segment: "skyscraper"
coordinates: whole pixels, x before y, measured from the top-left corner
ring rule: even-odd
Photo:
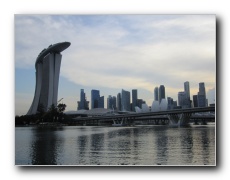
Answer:
[[[132,92],[132,111],[135,111],[135,106],[137,106],[137,89],[133,89]]]
[[[169,97],[167,97],[167,101],[168,107],[167,109],[169,110],[174,109],[174,103],[173,98]]]
[[[98,108],[100,95],[99,90],[91,90],[91,109]]]
[[[191,108],[190,92],[190,89],[189,82],[187,81],[185,82],[184,83],[184,90],[186,98],[185,103],[186,108]]]
[[[206,107],[207,103],[206,96],[205,86],[204,82],[200,82],[199,85],[199,91],[197,95],[197,101],[198,107]]]
[[[64,51],[64,50],[70,46],[70,42],[61,42],[63,43],[59,43],[52,45],[51,44],[48,48],[41,51],[37,58],[35,63],[36,73],[36,82],[34,98],[30,108],[27,114],[27,115],[36,114],[39,104],[43,105],[45,112],[49,109],[51,105],[53,105],[57,106],[58,89],[59,79],[60,69],[62,56],[60,52]]]
[[[193,107],[198,107],[198,99],[197,95],[193,95]]]
[[[159,92],[158,87],[155,87],[154,90],[154,101],[159,101]]]
[[[121,93],[118,93],[117,96],[117,110],[120,111],[121,111]]]
[[[104,96],[100,97],[100,91],[98,90],[91,90],[91,109],[98,108],[104,108]]]
[[[205,95],[206,96],[205,86],[204,82],[200,82],[199,85],[199,94],[201,95]]]
[[[186,96],[187,97],[185,92],[183,90],[182,92],[178,92],[178,102],[179,106],[181,106],[183,108],[187,108],[186,100]]]
[[[85,109],[85,110],[89,110],[89,101],[86,100],[86,96],[84,92],[84,89],[81,89],[80,94],[80,101],[78,101],[78,108],[76,109],[80,110]]]
[[[117,109],[116,104],[116,97],[114,96],[109,95],[107,99],[107,109],[117,110],[115,109]]]
[[[98,103],[98,108],[104,108],[104,96],[100,96]]]
[[[164,100],[165,98],[165,89],[164,85],[160,85],[159,90],[159,104],[163,98]]]
[[[130,92],[128,91],[126,91],[122,89],[121,96],[121,110],[124,111],[130,111],[131,107],[130,109]]]

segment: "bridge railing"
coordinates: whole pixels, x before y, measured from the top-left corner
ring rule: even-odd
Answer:
[[[164,115],[173,114],[190,113],[210,112],[215,112],[215,107],[200,107],[198,108],[194,108],[180,109],[168,110],[164,111],[150,112],[138,113],[118,114],[118,115],[116,114],[104,116],[103,115],[101,116],[84,117],[78,118],[81,120],[101,120],[123,118],[133,118],[137,117],[154,116]],[[78,119],[77,117],[76,120]]]

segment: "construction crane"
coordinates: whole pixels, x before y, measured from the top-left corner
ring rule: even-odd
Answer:
[[[63,98],[62,98],[56,103],[58,104]]]

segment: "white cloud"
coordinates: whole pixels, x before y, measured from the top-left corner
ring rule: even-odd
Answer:
[[[214,87],[215,81],[215,71],[216,67],[215,60],[215,16],[210,16],[196,15],[188,16],[178,15],[156,16],[144,15],[134,16],[117,15],[105,16],[58,16],[38,15],[34,16],[22,15],[16,15],[15,20],[15,54],[16,68],[34,68],[35,59],[42,49],[49,46],[52,43],[67,41],[71,42],[71,46],[62,53],[63,57],[61,69],[61,76],[63,76],[72,82],[84,86],[90,86],[114,88],[142,88],[150,91],[161,84],[164,84],[168,90],[167,95],[172,96],[180,87],[183,87],[183,82],[190,81],[198,86],[199,81],[209,82],[209,87]]]

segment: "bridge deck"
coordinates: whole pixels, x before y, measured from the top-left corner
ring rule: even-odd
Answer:
[[[164,111],[153,112],[139,113],[122,114],[116,115],[97,116],[86,117],[76,118],[74,119],[77,120],[107,120],[123,118],[135,119],[136,118],[142,117],[159,116],[167,115],[172,114],[190,113],[210,112],[215,112],[215,107],[203,107],[201,108],[196,108],[180,109]]]

